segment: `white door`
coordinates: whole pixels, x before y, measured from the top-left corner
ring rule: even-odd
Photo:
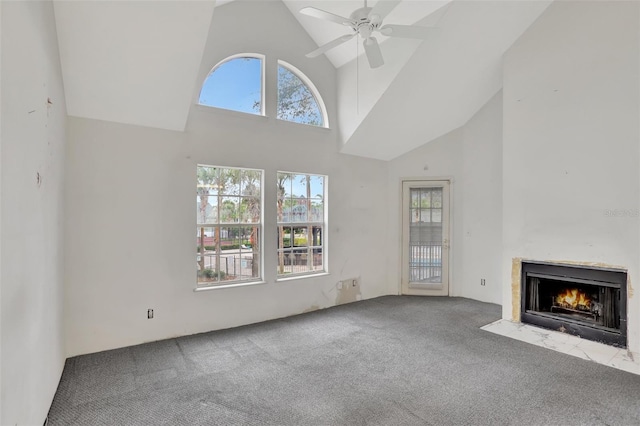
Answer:
[[[402,274],[401,293],[409,295],[421,295],[444,296],[449,295],[449,283],[448,279],[449,263],[449,181],[426,181],[412,180],[403,182],[402,197]]]

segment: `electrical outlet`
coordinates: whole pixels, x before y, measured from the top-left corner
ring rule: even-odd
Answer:
[[[481,286],[485,286],[486,285],[486,281],[485,279],[481,279]]]
[[[153,319],[154,317],[154,310],[152,309],[148,309],[147,314],[147,318],[149,319]]]
[[[354,277],[340,280],[337,285],[337,296],[336,303],[341,304],[354,302],[361,299],[360,277]]]

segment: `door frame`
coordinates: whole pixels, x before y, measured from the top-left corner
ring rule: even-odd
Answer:
[[[405,177],[401,178],[399,183],[400,189],[400,199],[399,206],[400,214],[399,223],[400,227],[399,250],[399,273],[398,294],[403,295],[438,296],[449,296],[451,292],[452,265],[453,263],[451,245],[453,210],[453,185],[454,179],[450,176],[442,176],[426,177]],[[405,268],[405,256],[406,258],[404,228],[405,224],[404,203],[404,189],[405,183],[425,184],[425,186],[437,186],[436,183],[444,183],[448,192],[448,213],[447,217],[448,223],[447,230],[448,238],[443,235],[443,240],[448,240],[447,249],[447,263],[446,267],[447,277],[447,284],[440,289],[419,288],[421,286],[408,286],[408,292],[404,292],[404,283],[405,273],[408,272]],[[445,198],[443,196],[443,204]]]

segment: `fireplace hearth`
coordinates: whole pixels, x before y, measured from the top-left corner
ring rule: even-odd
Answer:
[[[576,335],[583,338],[620,347],[627,347],[626,294],[627,273],[623,270],[537,262],[523,262],[521,282],[521,322]]]

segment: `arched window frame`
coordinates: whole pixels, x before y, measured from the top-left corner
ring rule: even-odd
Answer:
[[[266,117],[267,105],[268,100],[267,91],[266,74],[266,55],[257,53],[239,53],[227,57],[215,64],[203,80],[198,93],[197,104],[203,107],[243,114]],[[261,60],[260,85],[261,83],[260,104],[260,110],[258,114],[254,114],[200,103],[201,94],[206,82],[219,67],[230,61],[242,58],[253,58]],[[314,97],[319,108],[322,119],[322,125],[318,126],[307,124],[313,127],[320,128],[329,128],[329,121],[327,109],[323,99],[313,82],[301,71],[293,65],[283,60],[277,60],[277,66],[285,68],[292,73],[304,83]],[[276,94],[275,99],[275,107],[277,110],[277,101],[278,82],[276,77],[275,88]],[[290,120],[278,119],[279,121],[300,124]]]
[[[252,58],[259,59],[261,63],[260,81],[261,85],[260,101],[260,111],[258,115],[265,116],[266,105],[265,86],[265,71],[266,55],[255,53],[238,53],[230,56],[218,62],[205,77],[201,85],[198,95],[198,105],[210,108],[215,108],[228,111],[232,111],[240,113],[244,113],[241,111],[233,110],[199,103],[202,91],[209,77],[215,73],[218,68],[224,64],[233,60],[243,58]]]
[[[292,73],[302,81],[307,87],[310,91],[314,97],[319,108],[322,118],[322,125],[314,127],[329,128],[329,122],[327,110],[324,102],[318,90],[311,80],[301,71],[299,69],[287,62],[282,60],[277,60],[278,68],[282,66],[282,67],[286,69]],[[276,91],[278,90],[276,81]],[[284,121],[292,122],[288,120],[280,120]],[[276,103],[280,101],[276,99]]]

